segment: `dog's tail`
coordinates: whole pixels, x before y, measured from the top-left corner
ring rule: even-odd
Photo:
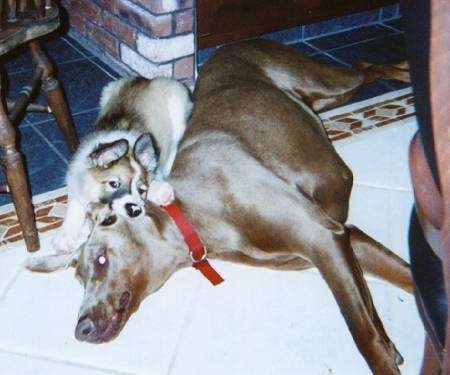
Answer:
[[[374,64],[363,61],[358,61],[354,68],[360,71],[364,74],[365,83],[369,83],[374,81],[378,79],[387,79],[398,80],[403,82],[410,83],[409,67],[407,62],[405,61],[395,64]]]
[[[409,293],[413,293],[413,288],[412,275],[408,263],[380,243],[375,240],[358,228],[352,225],[346,225],[349,233],[351,245],[360,264],[364,272],[391,283],[403,289]]]

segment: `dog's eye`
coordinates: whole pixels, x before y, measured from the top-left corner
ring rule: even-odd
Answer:
[[[109,181],[109,184],[112,188],[117,189],[121,186],[121,183],[118,181],[112,180],[114,181]]]
[[[117,221],[117,216],[115,215],[111,215],[103,220],[100,225],[103,226],[109,226],[113,224]]]
[[[108,262],[108,260],[106,250],[102,251],[97,257],[94,263],[95,271],[98,272],[105,268],[107,266]]]

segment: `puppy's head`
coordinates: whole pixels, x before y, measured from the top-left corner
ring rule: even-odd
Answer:
[[[142,208],[148,187],[154,177],[158,161],[158,150],[152,137],[148,132],[139,137],[134,144],[130,146],[129,141],[123,138],[107,143],[102,143],[95,147],[88,156],[89,167],[87,172],[88,176],[82,187],[86,199],[91,202],[96,202],[109,205],[120,212],[117,213],[135,217],[142,213]]]

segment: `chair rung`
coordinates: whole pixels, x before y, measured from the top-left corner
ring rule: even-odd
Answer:
[[[41,112],[52,113],[51,108],[48,106],[42,105],[35,103],[29,103],[25,110],[28,112]],[[7,106],[8,112],[11,112],[14,107],[16,103],[16,102],[11,100],[7,100]]]
[[[2,184],[4,185],[0,185],[0,194],[7,193],[9,193],[10,192],[9,187],[7,184]]]

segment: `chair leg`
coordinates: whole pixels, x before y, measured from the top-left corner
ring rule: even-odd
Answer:
[[[422,366],[420,374],[423,375],[440,375],[441,369],[440,363],[438,359],[434,350],[433,345],[427,334],[425,338],[424,356],[423,354]]]
[[[20,152],[16,148],[16,133],[6,114],[2,104],[0,102],[0,143],[3,153],[2,162],[5,172],[8,184],[19,222],[21,224],[23,235],[28,252],[38,251],[39,247],[39,241],[30,194],[28,188],[28,183]]]
[[[78,146],[78,138],[75,131],[75,127],[69,112],[68,105],[61,87],[55,76],[55,72],[53,67],[49,60],[40,47],[37,41],[29,42],[29,46],[35,63],[43,69],[43,77],[42,79],[43,87],[48,103],[60,129],[63,134],[71,152],[74,152]]]

